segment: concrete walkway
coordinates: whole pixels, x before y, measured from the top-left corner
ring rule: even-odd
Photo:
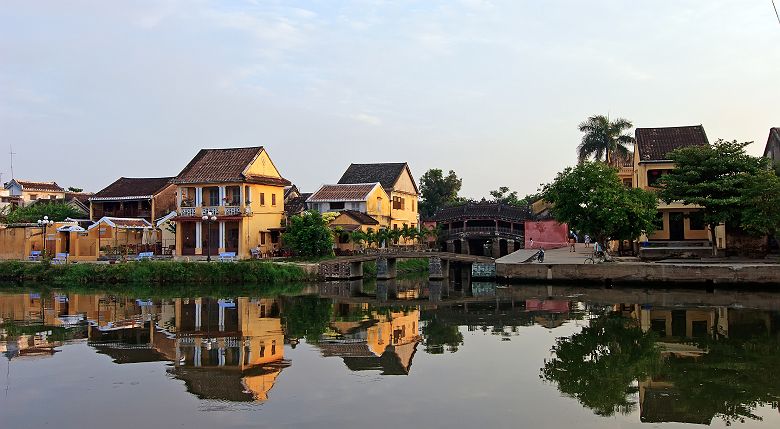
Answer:
[[[576,252],[570,252],[568,246],[562,248],[545,250],[545,255],[544,264],[582,264],[588,256],[590,256],[593,250],[592,245],[586,248],[584,243],[577,243],[575,247]],[[521,249],[496,260],[496,263],[505,264],[514,264],[527,263],[528,259],[537,253],[538,249]],[[535,261],[533,263],[539,263]]]

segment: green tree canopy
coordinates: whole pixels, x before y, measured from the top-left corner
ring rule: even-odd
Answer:
[[[68,218],[78,218],[84,215],[84,214],[67,203],[61,202],[50,202],[40,201],[24,207],[20,207],[12,211],[7,215],[6,220],[9,223],[22,223],[35,222],[47,215],[51,221],[62,221]]]
[[[684,147],[671,152],[669,156],[676,166],[659,179],[660,190],[659,197],[666,202],[679,201],[685,204],[700,206],[705,222],[709,226],[712,242],[715,243],[715,228],[719,223],[730,222],[741,225],[741,214],[745,207],[745,191],[755,184],[755,177],[768,170],[767,160],[748,155],[745,151],[745,147],[752,142],[725,141],[720,139],[711,145]],[[717,246],[713,246],[713,253],[717,256]]]
[[[67,190],[71,192],[78,193],[83,192],[83,188],[72,187],[68,187]]]
[[[292,249],[297,255],[307,257],[319,257],[332,254],[333,250],[333,235],[327,223],[319,212],[315,211],[308,211],[291,217],[289,226],[287,231],[283,236],[284,243]]]
[[[324,299],[314,295],[304,295],[293,297],[285,297],[282,315],[282,319],[285,326],[285,333],[288,338],[305,338],[308,344],[316,344],[329,325],[332,316],[333,308],[332,300]]]
[[[462,179],[459,179],[454,171],[450,170],[446,178],[441,169],[430,169],[420,178],[420,187],[421,199],[418,206],[420,214],[424,218],[433,216],[437,210],[458,201],[458,194],[462,185]]]
[[[634,138],[623,132],[632,129],[633,125],[628,119],[618,118],[612,121],[605,115],[596,115],[590,117],[579,125],[579,130],[584,133],[582,140],[577,149],[579,163],[583,163],[591,157],[597,161],[603,160],[606,164],[617,166],[630,157],[631,151],[627,148],[634,143]]]
[[[568,224],[571,229],[590,234],[603,244],[607,239],[635,239],[643,232],[650,233],[655,229],[657,200],[653,193],[639,189],[626,188],[617,176],[617,170],[601,162],[585,162],[574,167],[570,167],[559,173],[553,182],[543,187],[542,197],[552,204],[551,213],[557,221]]]
[[[773,170],[762,170],[750,178],[743,192],[742,198],[741,225],[744,230],[757,235],[775,235],[780,228],[780,183],[780,179]]]

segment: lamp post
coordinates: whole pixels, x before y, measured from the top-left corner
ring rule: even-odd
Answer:
[[[210,255],[211,243],[210,236],[210,232],[211,228],[210,227],[211,223],[217,220],[217,218],[212,211],[208,211],[202,216],[202,220],[206,223],[207,231],[207,262],[211,262]]]
[[[43,233],[43,256],[45,259],[46,255],[46,233],[47,227],[54,224],[54,220],[50,220],[48,216],[43,216],[43,219],[39,219],[37,222],[40,227],[42,227]]]

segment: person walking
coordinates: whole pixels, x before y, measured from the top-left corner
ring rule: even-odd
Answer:
[[[585,247],[588,248],[590,244],[591,240],[590,236],[587,233],[586,235],[585,233],[584,238]]]
[[[534,246],[534,242],[533,238],[530,238],[530,244],[529,248],[533,248]]]
[[[569,238],[569,252],[575,252],[575,248],[576,240],[572,234]]]

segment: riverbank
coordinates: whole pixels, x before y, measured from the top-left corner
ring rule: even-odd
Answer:
[[[302,282],[316,280],[316,276],[311,271],[295,264],[254,261],[244,261],[233,263],[214,263],[163,261],[145,261],[114,264],[103,264],[85,263],[54,265],[45,262],[37,263],[14,261],[2,261],[0,265],[0,282],[15,283],[51,283],[60,285],[143,284],[168,285],[175,284],[241,284],[239,285]]]

